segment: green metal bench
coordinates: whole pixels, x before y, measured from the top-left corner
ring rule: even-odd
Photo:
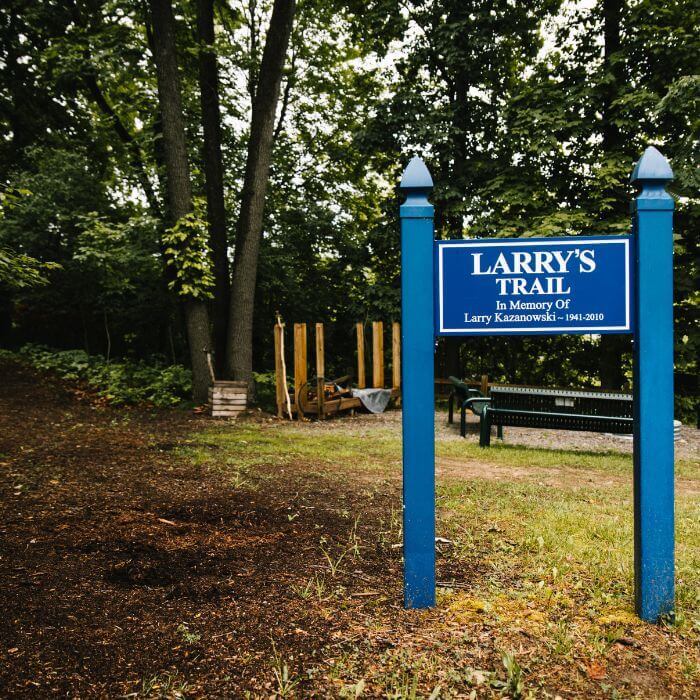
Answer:
[[[480,417],[484,407],[489,402],[480,391],[470,387],[465,383],[453,376],[449,376],[449,380],[452,384],[453,388],[448,401],[448,423],[453,424],[454,405],[456,401],[460,408],[460,432],[463,437],[466,433],[466,411],[469,410]],[[502,438],[502,429],[498,428],[498,436]]]
[[[631,395],[617,392],[587,391],[556,389],[543,389],[524,387],[492,387],[489,399],[481,399],[480,422],[480,446],[485,447],[490,445],[491,428],[494,424],[502,431],[503,426],[524,427],[624,434],[633,433],[633,403]]]

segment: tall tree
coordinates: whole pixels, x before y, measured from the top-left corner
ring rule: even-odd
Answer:
[[[216,52],[213,47],[215,39],[214,20],[214,0],[197,0],[197,22],[199,46],[199,81],[203,134],[203,158],[207,205],[207,219],[214,277],[214,296],[212,307],[213,338],[215,365],[218,373],[224,373],[229,299],[229,279],[228,248],[221,148],[221,136],[219,82]]]
[[[624,56],[622,52],[621,32],[622,28],[623,0],[603,0],[602,5],[604,46],[603,65],[601,124],[603,159],[614,163],[624,155],[620,153],[622,136],[616,117],[618,110],[616,102],[619,98],[624,79]],[[600,350],[600,380],[603,388],[620,389],[625,381],[622,357],[625,350],[630,351],[630,342],[628,336],[605,335],[601,337]],[[610,203],[608,211],[603,212],[604,217],[618,220],[625,215],[628,205],[625,186],[615,177],[609,179],[609,185],[603,195]]]
[[[417,146],[430,154],[435,185],[436,231],[438,237],[461,238],[468,223],[471,229],[489,208],[481,191],[485,182],[522,154],[509,139],[503,122],[508,103],[522,86],[525,69],[535,58],[542,45],[541,24],[559,6],[557,0],[539,0],[529,3],[495,3],[482,0],[411,0],[402,4],[402,12],[410,24],[405,28],[397,22],[405,46],[394,66],[397,76],[385,104],[368,130],[371,149],[407,149],[397,158],[403,158]],[[478,348],[484,344],[478,339],[444,338],[439,343],[444,352],[445,373],[458,375],[462,373],[461,357],[466,347]],[[371,7],[380,14],[385,14],[385,2],[378,0]],[[489,235],[500,229],[492,226],[477,233]],[[365,14],[359,14],[359,21],[365,22]],[[473,363],[467,372],[474,373]]]
[[[192,195],[176,49],[174,17],[170,0],[150,0],[151,17],[153,28],[153,41],[157,71],[158,93],[161,112],[168,201],[168,216],[173,227],[186,221],[193,211]],[[193,295],[192,290],[184,288],[182,294],[193,378],[193,398],[195,402],[206,402],[210,377],[207,355],[210,351],[210,336],[209,317],[207,305],[200,295]],[[180,230],[186,234],[189,228],[183,225]],[[193,242],[186,239],[181,242],[186,246]]]
[[[275,0],[260,67],[251,116],[251,125],[246,165],[236,237],[231,293],[227,356],[227,373],[236,379],[250,381],[252,375],[254,299],[265,201],[268,184],[275,124],[275,118],[287,49],[291,35],[296,4],[294,0]]]

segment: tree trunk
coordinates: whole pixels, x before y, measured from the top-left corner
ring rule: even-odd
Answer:
[[[154,57],[156,63],[159,101],[162,117],[163,142],[168,198],[168,216],[173,224],[192,211],[192,195],[176,52],[174,19],[170,0],[150,0],[153,34]],[[210,382],[207,354],[210,350],[210,334],[207,304],[199,299],[188,298],[183,302],[193,376],[193,398],[196,403],[204,403],[207,399],[207,393]]]
[[[275,0],[263,55],[252,112],[251,127],[240,212],[237,228],[232,280],[227,355],[227,373],[235,379],[250,382],[252,374],[252,342],[254,303],[259,249],[262,230],[264,208],[271,158],[275,117],[286,53],[291,33],[295,8],[295,0]]]
[[[214,42],[214,0],[198,0],[197,10],[198,39],[200,44],[199,63],[199,81],[204,141],[203,159],[206,188],[208,229],[215,285],[212,313],[214,356],[217,374],[224,375],[229,299],[229,275],[227,251],[228,247],[226,224],[221,146],[220,108],[217,61],[215,52],[210,48]]]
[[[621,48],[621,29],[623,0],[603,0],[604,63],[605,83],[603,87],[601,134],[603,154],[605,158],[613,158],[620,151],[622,143],[621,133],[615,121],[615,109],[613,104],[618,95],[624,76],[624,68],[619,55]],[[625,382],[622,364],[623,351],[630,346],[626,336],[610,335],[602,335],[600,344],[599,375],[602,387],[613,390],[620,389]],[[626,213],[626,193],[624,187],[612,186],[611,191],[607,193],[616,202],[616,206],[610,213],[611,218],[615,218]]]

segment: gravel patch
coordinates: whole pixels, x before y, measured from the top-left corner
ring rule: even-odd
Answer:
[[[607,451],[623,453],[632,453],[632,436],[558,430],[506,427],[504,431],[504,441],[508,444],[514,444],[531,447],[588,451]],[[400,437],[402,412],[399,408],[380,414],[357,413],[353,416],[347,415],[331,418],[324,421],[314,421],[294,422],[294,425],[311,431],[341,433],[346,432],[355,436],[369,436],[377,429],[393,431]],[[700,470],[700,430],[692,426],[682,425],[679,438],[675,443],[675,459],[697,461]],[[447,424],[447,411],[437,410],[435,416],[436,441],[461,440],[458,417],[452,425]],[[467,435],[465,439],[472,442],[478,442],[479,419],[473,415],[467,415]]]

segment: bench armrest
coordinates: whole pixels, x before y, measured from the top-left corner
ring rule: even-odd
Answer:
[[[469,398],[462,402],[461,411],[460,433],[463,438],[466,434],[466,409],[470,409],[475,414],[481,416],[483,412],[483,408],[490,403],[491,399],[480,396],[477,396]]]
[[[467,399],[463,402],[462,406],[462,410],[468,409],[472,410],[475,414],[480,415],[483,410],[483,407],[491,402],[491,399],[484,397],[479,394],[478,396],[474,396]]]

